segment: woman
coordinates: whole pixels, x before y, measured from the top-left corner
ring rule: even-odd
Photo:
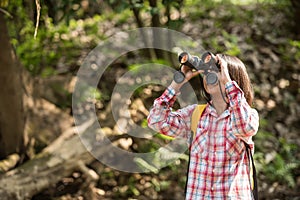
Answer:
[[[206,79],[201,76],[200,90],[207,101],[207,105],[200,118],[197,128],[196,135],[191,144],[190,149],[190,160],[187,181],[186,199],[239,199],[243,200],[252,199],[250,171],[249,159],[246,152],[246,148],[244,142],[250,145],[252,152],[254,149],[254,144],[251,138],[258,132],[259,118],[257,111],[251,107],[253,99],[253,93],[250,80],[244,64],[236,57],[218,54],[216,58],[220,66],[220,71],[217,75],[219,80],[217,84],[213,85],[206,84]],[[171,84],[160,97],[156,99],[148,117],[148,125],[155,130],[167,135],[177,137],[185,137],[188,141],[191,136],[191,116],[196,105],[191,105],[173,112],[171,109],[183,84],[187,82],[193,77],[203,73],[202,71],[193,72],[189,67],[184,66],[180,69],[185,75],[185,81],[179,84],[174,81]]]

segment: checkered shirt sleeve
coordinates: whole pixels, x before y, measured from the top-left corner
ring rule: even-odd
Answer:
[[[184,108],[176,110],[177,111],[172,110],[172,106],[173,106],[176,100],[176,95],[177,95],[175,91],[172,87],[168,87],[165,91],[160,97],[155,100],[152,108],[148,116],[148,126],[153,129],[163,134],[173,137],[180,137],[184,138],[189,139],[190,135],[190,118],[193,111],[196,105],[191,105]]]

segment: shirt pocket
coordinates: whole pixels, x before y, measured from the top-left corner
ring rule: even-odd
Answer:
[[[244,148],[243,140],[242,142],[239,138],[237,138],[231,131],[227,133],[226,140],[226,152],[227,156],[229,159],[238,158],[242,155],[242,152]]]
[[[208,138],[207,130],[202,130],[204,129],[200,130],[196,130],[199,131],[197,136],[196,136],[192,142],[191,150],[191,154],[197,154],[201,157],[204,157],[206,153],[207,155]]]

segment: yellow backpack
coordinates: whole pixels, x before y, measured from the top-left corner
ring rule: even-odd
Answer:
[[[195,137],[198,123],[203,112],[206,107],[206,104],[199,104],[201,105],[197,105],[194,110],[192,114],[191,123],[191,130],[192,134],[190,142],[190,145]]]

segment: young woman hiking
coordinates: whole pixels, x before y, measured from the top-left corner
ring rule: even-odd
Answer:
[[[207,83],[202,71],[192,71],[190,67],[185,66],[181,67],[181,71],[185,74],[185,80],[181,83],[177,83],[173,81],[160,97],[155,100],[148,117],[148,125],[153,129],[169,136],[186,138],[188,142],[191,136],[191,117],[196,105],[191,105],[172,112],[172,107],[183,84],[187,82],[193,77],[200,74],[201,84],[198,86],[207,102],[207,105],[201,116],[197,126],[196,134],[190,145],[190,162],[188,172],[186,192],[186,199],[196,200],[201,199],[216,199],[223,200],[227,199],[242,200],[254,199],[251,189],[251,169],[250,160],[247,154],[246,146],[249,145],[253,154],[254,144],[251,138],[258,132],[259,118],[257,111],[251,107],[253,99],[253,93],[250,80],[243,62],[236,57],[221,54],[217,54],[215,58],[219,64],[221,71],[217,73],[218,79],[217,83],[213,85]]]

